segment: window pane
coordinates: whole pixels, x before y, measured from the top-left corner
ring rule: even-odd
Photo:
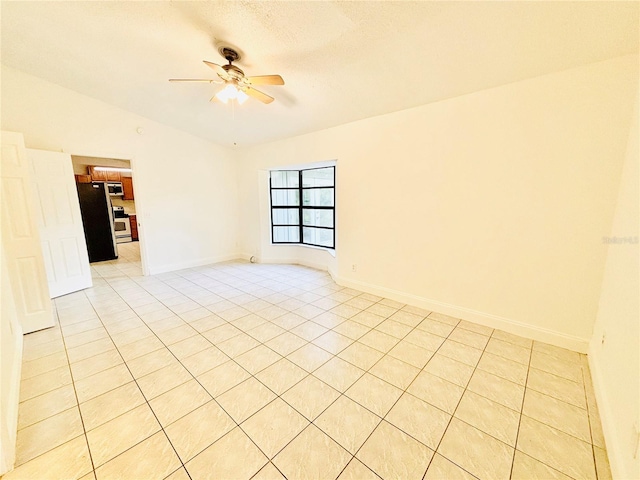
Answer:
[[[323,188],[321,189],[317,189],[303,190],[303,206],[334,206],[334,188]]]
[[[297,188],[299,185],[299,171],[282,171],[271,171],[271,186],[274,188],[281,188],[292,187]]]
[[[333,230],[313,228],[309,227],[303,227],[303,243],[318,245],[333,248]]]
[[[299,225],[299,210],[296,208],[289,208],[285,209],[277,208],[272,209],[273,215],[272,221],[274,225]]]
[[[322,168],[302,171],[302,177],[303,187],[313,187],[334,186],[334,167],[329,167],[327,168]]]
[[[272,200],[272,206],[299,206],[299,190],[271,190]]]
[[[273,243],[284,242],[293,242],[298,243],[300,242],[299,233],[299,229],[296,225],[295,227],[273,227]]]
[[[303,225],[312,226],[316,226],[327,227],[334,228],[334,211],[322,209],[323,210],[311,209],[303,209]]]

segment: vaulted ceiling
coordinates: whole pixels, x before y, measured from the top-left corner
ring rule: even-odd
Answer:
[[[224,1],[193,2],[79,1],[26,2],[1,1],[2,62],[11,67],[223,145],[246,145],[284,138],[390,112],[413,107],[621,55],[638,52],[639,2],[481,2],[389,2],[270,2]],[[277,100],[266,106],[252,99],[240,107],[208,102],[220,86],[206,83],[168,83],[169,78],[217,78],[202,60],[225,63],[216,51],[220,43],[238,48],[243,56],[237,64],[249,75],[281,74],[287,85],[260,87]]]

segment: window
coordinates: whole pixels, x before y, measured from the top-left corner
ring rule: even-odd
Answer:
[[[272,229],[272,240],[274,244],[302,244],[335,249],[335,166],[298,170],[275,170],[270,172],[271,219]]]

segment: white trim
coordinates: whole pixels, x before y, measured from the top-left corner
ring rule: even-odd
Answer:
[[[254,257],[258,258],[253,254],[245,253],[238,253],[235,257],[235,259],[243,260],[248,261],[253,257]]]
[[[223,262],[238,259],[249,259],[243,254],[233,253],[231,254],[223,255],[195,260],[170,264],[159,265],[149,269],[149,274],[151,275],[170,272],[185,269]]]
[[[335,258],[336,254],[335,253],[335,248],[324,247],[322,246],[312,245],[300,243],[274,243],[271,240],[270,246],[277,247],[303,247],[307,248],[320,250],[324,251],[328,253]]]
[[[517,335],[543,342],[582,353],[586,353],[588,349],[589,339],[569,335],[541,327],[531,325],[496,315],[450,304],[384,287],[340,277],[330,272],[335,281],[340,285],[352,288],[379,296],[388,298],[417,307],[462,319]]]
[[[234,260],[242,260],[249,261],[253,257],[256,259],[255,263],[264,264],[289,264],[305,266],[322,271],[328,271],[328,267],[324,264],[297,259],[289,258],[284,259],[280,258],[262,258],[256,255],[245,253],[238,253],[194,261],[165,265],[154,268],[150,274],[157,274],[170,272],[190,268]]]
[[[367,283],[340,277],[327,265],[296,258],[267,258],[256,256],[257,263],[268,264],[293,264],[305,266],[328,272],[337,284],[394,300],[428,310],[448,315],[524,337],[547,343],[581,353],[589,352],[589,340],[540,327],[529,325],[521,322],[496,315],[446,303]],[[164,265],[154,268],[149,274],[163,273],[238,259],[248,260],[253,256],[244,252],[173,264]]]
[[[291,264],[304,266],[312,268],[323,271],[328,271],[327,265],[296,258],[296,259],[289,258],[285,259],[279,258],[265,258],[257,257],[258,263],[267,264]]]
[[[337,273],[334,269],[331,268],[331,266],[328,266],[327,269],[327,271],[332,278],[336,281]]]

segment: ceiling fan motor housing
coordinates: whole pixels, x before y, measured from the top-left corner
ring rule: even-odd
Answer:
[[[244,73],[241,69],[234,65],[230,64],[226,65],[223,65],[222,67],[232,79],[236,80],[240,80],[244,78],[245,77]]]
[[[218,48],[218,50],[219,54],[229,62],[231,63],[232,62],[240,60],[241,57],[239,53],[234,49],[229,47],[223,46],[222,46]]]

